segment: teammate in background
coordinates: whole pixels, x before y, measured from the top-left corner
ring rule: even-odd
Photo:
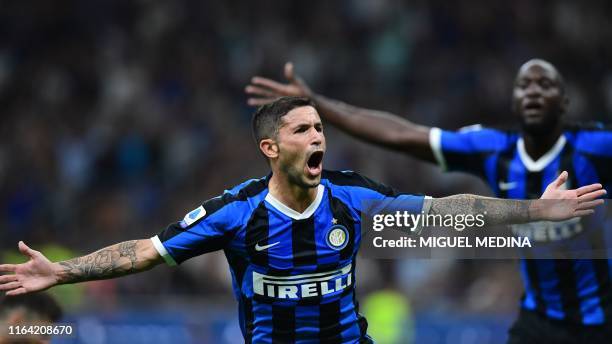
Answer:
[[[265,178],[247,181],[206,202],[186,215],[183,220],[171,225],[153,238],[118,243],[83,257],[53,263],[20,241],[19,250],[31,259],[26,263],[0,265],[0,272],[11,273],[0,276],[0,289],[12,296],[45,289],[59,284],[117,277],[147,270],[164,261],[172,266],[195,256],[215,250],[224,250],[231,270],[235,295],[238,299],[241,329],[247,343],[280,342],[368,343],[367,322],[360,316],[355,296],[355,260],[361,239],[360,218],[362,200],[398,200],[410,202],[408,212],[452,215],[484,212],[486,223],[521,223],[539,220],[561,220],[593,213],[593,208],[604,202],[597,198],[606,193],[598,183],[573,190],[561,188],[568,175],[565,171],[545,190],[542,199],[566,199],[557,207],[548,207],[545,201],[501,200],[471,195],[459,195],[438,199],[396,193],[391,189],[353,172],[323,171],[323,164],[326,142],[321,121],[312,103],[307,98],[285,97],[259,108],[253,118],[253,131],[260,151],[269,163],[272,173]]]
[[[569,103],[562,76],[552,64],[540,59],[532,59],[521,66],[517,74],[513,91],[512,109],[521,125],[520,131],[503,131],[473,126],[454,132],[419,125],[387,112],[359,108],[315,93],[295,74],[291,62],[285,65],[285,76],[290,82],[286,84],[255,76],[245,90],[253,98],[247,99],[250,105],[266,104],[276,97],[289,95],[311,97],[323,119],[351,135],[369,142],[403,152],[426,161],[436,163],[444,170],[456,170],[471,173],[485,180],[499,198],[535,199],[561,170],[571,171],[567,186],[573,188],[598,182],[610,187],[612,180],[612,132],[598,125],[584,128],[566,126],[562,120]],[[563,343],[581,338],[588,342],[609,341],[612,336],[612,291],[610,280],[609,260],[523,260],[521,266],[525,291],[520,315],[510,331],[509,343],[546,342]]]
[[[50,339],[44,336],[16,335],[10,335],[8,331],[8,326],[27,326],[34,325],[45,326],[54,324],[62,318],[62,311],[60,307],[52,297],[45,293],[33,293],[33,294],[10,297],[6,297],[0,300],[0,332],[0,344],[19,343],[49,343]]]

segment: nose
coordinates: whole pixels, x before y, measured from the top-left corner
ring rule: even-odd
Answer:
[[[525,91],[526,96],[531,97],[536,97],[541,95],[541,89],[539,85],[537,83],[533,82],[531,83],[530,83]]]
[[[315,146],[320,146],[322,143],[324,138],[323,133],[314,128],[312,128],[311,131],[311,144]]]

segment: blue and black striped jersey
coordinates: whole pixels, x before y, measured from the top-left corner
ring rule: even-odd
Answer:
[[[599,182],[609,190],[612,185],[612,132],[599,127],[587,128],[567,128],[549,151],[535,162],[527,153],[520,133],[472,126],[456,132],[433,128],[430,133],[430,145],[439,164],[444,169],[468,172],[483,178],[499,198],[532,199],[539,198],[548,184],[552,182],[562,170],[569,171],[568,187],[573,188]],[[612,320],[612,290],[610,282],[612,260],[532,260],[522,259],[521,267],[525,291],[521,306],[553,319],[559,319],[587,325],[601,324]]]
[[[240,324],[246,343],[367,343],[371,341],[366,332],[368,322],[360,315],[355,295],[355,261],[361,238],[361,223],[362,201],[370,200],[406,199],[415,209],[407,209],[419,214],[422,210],[424,197],[395,193],[392,189],[353,172],[324,171],[315,200],[302,214],[292,210],[273,197],[268,191],[269,177],[245,182],[215,198],[206,201],[202,206],[187,214],[183,220],[170,226],[153,239],[156,248],[169,264],[177,264],[197,255],[216,250],[224,250],[232,274],[234,294],[239,303]]]

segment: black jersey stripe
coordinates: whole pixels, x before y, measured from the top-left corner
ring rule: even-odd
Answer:
[[[547,306],[544,300],[540,284],[540,278],[538,268],[538,261],[542,264],[549,264],[549,262],[541,261],[542,262],[531,259],[525,261],[526,267],[527,277],[532,288],[535,294],[536,311],[542,314],[546,314],[546,310]],[[529,199],[538,199],[543,189],[543,172],[532,172],[526,171],[525,192],[524,198]]]
[[[599,182],[604,185],[604,188],[612,188],[612,157],[604,156],[599,156],[591,154],[585,153],[580,153],[585,157],[586,157],[593,167],[597,175]],[[606,198],[610,198],[610,194],[608,194],[603,197]]]
[[[504,151],[498,156],[496,164],[496,171],[497,181],[506,182],[511,182],[508,180],[510,164],[514,156],[515,150],[509,149]],[[498,185],[493,185],[494,190],[498,190],[498,197],[503,198],[508,198],[508,190],[500,190]]]
[[[295,315],[296,307],[291,306],[273,305],[272,308],[272,344],[286,344],[295,342],[296,329],[295,326]]]
[[[544,301],[542,297],[542,292],[539,283],[538,269],[537,265],[536,260],[532,259],[526,259],[525,262],[526,277],[534,293],[535,305],[535,310],[541,314],[546,315],[546,306]],[[546,262],[540,261],[544,264]]]
[[[472,173],[482,178],[486,178],[485,162],[488,157],[494,152],[492,151],[485,151],[478,153],[471,153],[467,154],[459,152],[447,151],[443,154],[448,166],[453,166],[454,170],[468,172]]]
[[[540,172],[527,172],[526,187],[526,199],[539,199],[544,189],[543,186],[543,174],[540,170]]]
[[[560,170],[559,172],[563,171],[567,171],[569,175],[568,179],[567,184],[568,189],[576,188],[578,185],[575,167],[573,162],[574,154],[574,147],[568,142],[565,146],[561,154],[560,163]]]
[[[237,255],[233,255],[225,248],[224,253],[228,262],[230,269],[233,273],[235,280],[236,278],[236,283],[239,287],[242,286],[242,282],[247,268],[249,263],[244,257]]]
[[[603,321],[606,323],[612,318],[612,285],[611,285],[609,268],[607,259],[596,259],[591,261],[593,266],[598,283],[598,288],[599,304],[603,311],[604,317]]]
[[[349,207],[343,202],[339,199],[332,196],[331,190],[328,189],[328,199],[330,200],[330,204],[331,210],[333,217],[337,220],[337,224],[345,226],[348,232],[348,242],[346,246],[340,252],[340,260],[345,260],[351,258],[354,252],[355,246],[356,235],[355,230],[355,221],[351,216]]]
[[[252,300],[246,297],[242,296],[242,311],[244,316],[244,320],[245,334],[244,332],[245,340],[245,344],[251,344],[253,336],[254,328],[254,317],[252,304]]]
[[[253,213],[247,224],[246,229],[245,240],[246,250],[252,263],[261,267],[267,267],[269,262],[268,250],[258,251],[255,249],[256,245],[264,246],[268,244],[269,232],[269,214],[264,202],[261,202]]]
[[[564,319],[576,323],[582,322],[582,317],[580,307],[580,302],[576,285],[575,270],[575,260],[567,259],[557,259],[555,262],[555,271],[559,280],[558,288],[561,296],[561,302],[564,315]]]
[[[338,300],[320,305],[319,318],[319,339],[321,343],[325,343],[334,344],[342,342],[340,327],[340,320],[341,304],[339,299]]]
[[[372,341],[367,335],[368,323],[366,318],[360,314],[359,309],[359,303],[356,296],[356,290],[353,294],[353,299],[354,311],[356,315],[359,328],[360,332],[360,343],[372,343]],[[354,275],[357,262],[353,261],[353,278],[355,277]]]
[[[306,219],[296,220],[292,220],[292,246],[293,266],[296,267],[313,266],[316,270],[317,260],[316,240],[315,233],[315,228],[314,215]]]
[[[557,260],[555,269],[559,278],[559,290],[561,297],[561,301],[566,320],[579,323],[582,322],[581,303],[578,293],[575,268],[576,260],[561,259],[563,260]],[[560,170],[569,172],[569,177],[567,183],[568,189],[577,187],[578,183],[576,177],[575,168],[573,163],[574,149],[571,143],[567,142],[560,156]]]

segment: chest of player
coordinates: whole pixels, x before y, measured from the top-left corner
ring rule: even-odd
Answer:
[[[293,219],[281,213],[272,211],[265,213],[266,218],[259,221],[253,221],[254,225],[247,229],[245,244],[249,258],[252,264],[268,270],[286,271],[290,270],[295,272],[320,270],[344,265],[353,258],[358,242],[354,223],[347,223],[329,214],[318,212],[305,219]]]
[[[548,184],[555,180],[559,173],[564,170],[568,171],[570,176],[565,185],[566,189],[580,186],[576,178],[576,173],[584,173],[577,169],[584,169],[584,166],[574,164],[573,155],[565,154],[561,151],[555,156],[551,156],[543,162],[541,161],[533,162],[522,159],[519,154],[510,155],[508,154],[501,154],[495,157],[495,168],[489,170],[488,181],[491,187],[495,192],[497,196],[502,198],[525,199],[536,199],[540,197]]]
[[[342,294],[351,290],[353,283],[352,265],[358,244],[354,223],[335,218],[332,213],[321,210],[309,217],[302,219],[294,219],[274,210],[260,213],[261,218],[251,222],[251,226],[247,229],[245,244],[249,262],[248,271],[250,287],[245,289],[261,300],[297,300],[304,302]]]

